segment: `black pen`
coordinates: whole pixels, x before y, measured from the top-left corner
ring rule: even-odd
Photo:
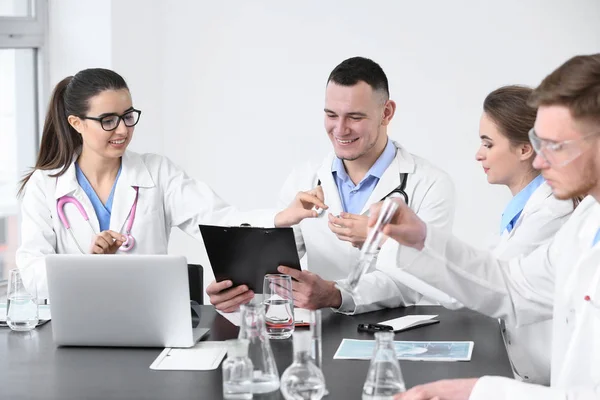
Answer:
[[[368,332],[372,333],[386,331],[393,331],[393,327],[391,326],[379,324],[358,324],[357,330],[363,332]]]

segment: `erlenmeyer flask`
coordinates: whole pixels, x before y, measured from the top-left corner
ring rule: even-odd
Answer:
[[[404,381],[396,354],[393,341],[394,337],[394,332],[375,332],[376,345],[375,349],[364,385],[362,399],[365,400],[392,400],[395,395],[406,391]]]
[[[281,392],[286,400],[319,400],[323,397],[325,389],[325,379],[322,372],[314,363],[311,356],[311,332],[303,331],[293,333],[294,357],[294,361],[284,372],[281,379]]]
[[[252,362],[254,369],[252,379],[252,392],[256,394],[264,393],[268,393],[279,389],[279,375],[270,344],[266,331],[265,314],[265,308],[264,304],[257,302],[253,302],[241,306],[241,323],[239,335],[239,339],[248,339],[249,343],[248,356]]]

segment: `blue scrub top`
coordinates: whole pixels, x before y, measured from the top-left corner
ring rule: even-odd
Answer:
[[[110,219],[115,188],[121,172],[121,167],[120,167],[116,178],[106,203],[104,205],[81,170],[77,162],[75,164],[77,181],[88,197],[92,204],[99,222],[100,232],[109,230],[110,226]]]

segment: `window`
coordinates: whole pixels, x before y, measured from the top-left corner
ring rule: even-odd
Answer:
[[[0,0],[0,283],[6,281],[8,269],[15,267],[15,252],[19,243],[19,209],[16,194],[18,182],[28,167],[34,166],[38,143],[38,133],[40,129],[40,99],[45,98],[40,92],[45,86],[43,62],[46,39],[47,0]]]

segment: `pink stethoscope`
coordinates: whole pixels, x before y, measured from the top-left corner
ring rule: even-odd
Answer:
[[[72,231],[68,220],[64,212],[64,205],[70,203],[75,206],[88,224],[93,235],[95,236],[96,234],[87,214],[80,202],[75,198],[71,196],[63,196],[57,200],[57,211],[60,221],[70,234],[81,253],[85,254]],[[135,199],[127,219],[126,230],[125,234],[126,240],[119,249],[126,252],[132,249],[135,243],[135,238],[131,235],[131,231],[135,217],[139,192],[139,187],[134,187],[136,194]]]

